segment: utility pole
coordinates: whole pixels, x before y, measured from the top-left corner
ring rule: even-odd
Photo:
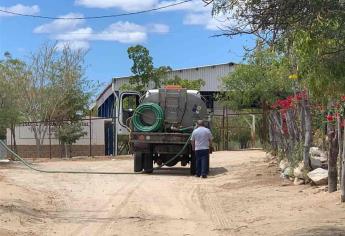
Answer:
[[[116,156],[117,156],[118,152],[117,147],[118,143],[117,136],[117,130],[118,112],[118,103],[119,101],[117,93],[119,91],[115,91],[115,84],[116,82],[114,78],[112,81],[112,89],[114,97],[113,114],[112,118],[113,132],[113,155]]]

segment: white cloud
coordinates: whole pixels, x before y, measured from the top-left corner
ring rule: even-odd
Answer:
[[[74,2],[78,5],[79,5],[91,8],[118,8],[122,10],[129,11],[137,11],[149,9],[153,7],[158,4],[158,0],[77,0]]]
[[[66,46],[70,47],[73,50],[77,50],[81,49],[85,50],[89,49],[90,45],[88,41],[84,41],[80,40],[82,41],[59,41],[57,45],[57,49],[59,50],[63,50]]]
[[[180,11],[199,12],[211,12],[212,9],[211,4],[207,6],[200,0],[196,0],[192,1],[177,5],[170,7],[165,8],[160,10],[161,11]],[[159,3],[156,7],[163,7],[168,6],[174,4],[180,3],[182,1],[180,0],[177,0],[173,1],[163,1]]]
[[[53,20],[52,22],[38,26],[34,30],[35,33],[50,33],[66,31],[73,30],[77,28],[79,26],[85,23],[85,20],[81,19],[75,20],[61,19],[57,19],[59,20]],[[83,17],[83,15],[82,14],[74,13],[71,13],[64,15],[58,17],[65,18]]]
[[[170,31],[170,27],[168,25],[162,24],[150,24],[152,25],[148,25],[148,27],[147,27],[149,32],[155,33],[159,33],[164,34],[169,32]]]
[[[0,9],[6,11],[13,12],[21,14],[27,14],[34,15],[40,12],[40,9],[38,5],[28,6],[26,6],[21,4],[17,4],[9,7],[4,7],[0,6]],[[0,12],[0,16],[15,16],[15,15],[2,12]]]
[[[85,27],[87,28],[79,28],[79,29],[67,32],[61,33],[54,35],[54,39],[59,40],[66,40],[70,41],[74,40],[79,41],[84,40],[88,40],[92,37],[93,31],[93,29],[89,27]]]
[[[146,27],[132,23],[126,21],[126,22],[119,21],[119,22],[114,23],[112,24],[104,30],[102,32],[98,33],[92,37],[92,40],[115,41],[117,41],[121,43],[136,43],[143,42],[147,40],[147,31]]]
[[[207,30],[211,30],[215,31],[220,29],[225,28],[230,25],[231,22],[224,16],[223,15],[219,15],[215,17],[213,17],[210,13],[204,12],[206,13],[190,13],[185,16],[183,23],[186,25],[197,25],[204,26]]]
[[[78,20],[74,22],[70,20],[55,20],[51,22],[39,26],[34,29],[34,33],[44,33],[48,34],[50,38],[58,40],[58,48],[62,49],[65,44],[69,44],[70,48],[77,49],[83,48],[87,50],[90,46],[90,41],[112,41],[122,43],[138,43],[145,42],[150,34],[156,33],[163,34],[169,32],[169,26],[162,24],[157,24],[141,25],[125,21],[119,21],[112,24],[100,31],[94,31],[91,27],[85,26],[85,20]],[[71,13],[61,17],[80,17],[83,15]]]
[[[165,0],[161,1],[157,0],[75,0],[75,4],[93,8],[109,8],[111,7],[126,11],[137,11],[149,9],[154,8],[159,8],[169,6],[175,4],[179,4],[177,5],[161,9],[157,12],[163,12],[182,11],[186,13],[182,22],[186,25],[193,25],[202,26],[208,30],[219,30],[219,28],[223,28],[226,24],[224,17],[218,16],[215,18],[212,17],[212,4],[207,5],[201,0],[194,0],[180,4],[181,0]],[[164,33],[170,30],[168,28],[158,27],[154,27],[148,31],[158,33],[162,32]]]

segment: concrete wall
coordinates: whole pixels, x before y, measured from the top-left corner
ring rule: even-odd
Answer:
[[[105,119],[92,119],[91,122],[91,135],[90,132],[90,123],[87,119],[82,122],[83,129],[87,134],[80,138],[76,143],[72,145],[72,156],[89,156],[90,152],[90,140],[91,142],[91,156],[103,156],[105,153],[105,138],[104,127]],[[15,130],[17,149],[18,154],[25,158],[33,158],[37,156],[36,147],[36,142],[32,128],[32,124],[25,124],[17,126]],[[42,128],[47,128],[47,132],[43,141],[43,145],[41,145],[41,157],[47,158],[52,157],[65,157],[65,148],[59,144],[59,140],[55,136],[57,127],[52,124],[49,129],[47,125]],[[9,146],[13,145],[13,141],[11,138],[11,133],[10,129],[7,129],[7,145]]]
[[[77,145],[73,144],[71,150],[71,156],[73,157],[77,156],[104,156],[105,154],[105,146],[103,145],[92,145],[91,148],[91,155],[90,155],[90,151],[89,146],[85,145]],[[44,145],[42,146],[41,147],[41,158],[64,158],[66,155],[64,146],[58,145]],[[32,145],[17,145],[17,152],[21,157],[26,158],[38,158],[37,155],[36,146]]]
[[[25,124],[25,123],[16,127],[15,130],[16,141],[17,145],[36,145],[36,141],[34,136],[34,132],[32,130],[32,124]],[[91,145],[104,145],[105,142],[104,137],[104,119],[96,119],[91,121]],[[52,125],[50,127],[50,136],[49,133],[49,128],[46,126],[41,129],[47,128],[47,132],[43,141],[43,145],[58,145],[59,142],[55,135],[56,131],[56,126]],[[90,145],[90,121],[86,120],[82,122],[83,129],[86,133],[86,135],[80,138],[74,145]],[[10,129],[7,129],[7,145],[11,145],[11,133]]]

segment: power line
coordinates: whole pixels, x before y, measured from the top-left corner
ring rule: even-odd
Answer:
[[[193,1],[194,0],[185,0],[180,2],[167,5],[146,10],[139,11],[135,12],[129,12],[118,14],[105,15],[97,16],[76,17],[57,17],[38,15],[25,14],[14,12],[9,11],[1,9],[0,8],[0,12],[19,16],[37,18],[45,19],[58,20],[81,20],[94,19],[111,18],[141,14],[151,12],[176,6],[181,5],[185,3]]]

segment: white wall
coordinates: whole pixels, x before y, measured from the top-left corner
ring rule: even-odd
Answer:
[[[16,141],[17,145],[36,145],[36,143],[32,129],[32,127],[28,125],[22,125],[15,128]],[[91,121],[91,145],[105,145],[104,134],[104,125],[105,119],[97,119]],[[90,128],[88,120],[84,120],[82,125],[86,135],[80,138],[74,145],[90,145]],[[58,145],[59,143],[58,139],[56,139],[55,134],[56,127],[51,126],[51,145]],[[49,145],[50,142],[48,130],[43,141],[43,145]],[[11,133],[10,129],[7,129],[7,145],[11,145]]]

